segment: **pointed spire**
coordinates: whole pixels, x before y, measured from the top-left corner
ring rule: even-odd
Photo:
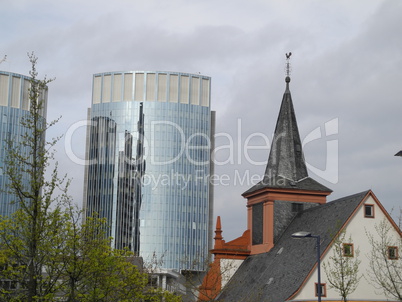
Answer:
[[[291,94],[289,88],[290,77],[286,76],[286,90],[283,96],[282,102],[271,147],[271,149],[265,173],[265,178],[275,178],[282,177],[291,181],[297,181],[308,176],[307,168],[304,159],[300,137],[294,109]]]
[[[214,238],[215,240],[218,239],[223,239],[222,235],[221,224],[220,216],[217,216],[216,228],[215,233],[216,234]]]
[[[286,84],[286,88],[284,93],[275,131],[264,179],[272,181],[272,179],[284,178],[292,182],[308,177],[307,168],[305,164],[300,137],[291,95],[289,87],[291,69],[290,62],[291,52],[286,53],[286,63],[285,68],[286,72],[286,76],[285,80]]]
[[[220,216],[217,217],[217,218],[215,234],[216,234],[214,238],[215,242],[214,247],[216,249],[221,248],[224,242],[223,241],[222,233],[221,224]]]
[[[263,188],[277,188],[296,189],[331,192],[331,190],[309,177],[302,149],[302,143],[300,137],[291,95],[289,87],[291,70],[290,61],[291,52],[286,54],[286,62],[285,66],[286,78],[285,77],[286,87],[282,101],[269,156],[263,180],[242,194],[243,196]]]

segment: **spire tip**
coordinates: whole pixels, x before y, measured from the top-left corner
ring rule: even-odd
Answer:
[[[286,75],[286,81],[287,83],[290,82],[290,75],[291,71],[290,58],[292,54],[292,52],[290,52],[285,54],[286,56],[286,63],[285,67]]]

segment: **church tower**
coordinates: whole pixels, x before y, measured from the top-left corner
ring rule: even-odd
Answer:
[[[247,199],[247,227],[250,232],[250,255],[259,254],[269,251],[294,217],[301,211],[327,202],[326,197],[333,191],[309,177],[303,154],[302,145],[300,138],[289,86],[290,81],[289,70],[289,56],[287,53],[287,66],[286,87],[283,97],[273,139],[266,169],[262,180],[241,195]]]
[[[222,229],[220,217],[217,218],[215,244],[211,252],[214,258],[200,288],[199,301],[211,301],[221,290],[248,256],[265,253],[271,250],[294,218],[302,211],[326,203],[326,197],[333,191],[309,177],[303,154],[302,145],[299,133],[291,95],[289,87],[290,79],[289,53],[287,57],[287,75],[285,79],[286,87],[283,97],[265,172],[261,181],[242,194],[247,200],[247,230],[239,237],[226,243],[222,236]]]

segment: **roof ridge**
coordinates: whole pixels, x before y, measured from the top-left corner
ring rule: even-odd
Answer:
[[[346,196],[338,198],[334,200],[330,201],[327,202],[326,205],[329,205],[339,201],[341,201],[345,199],[349,199],[353,197],[357,197],[357,196],[361,195],[365,196],[367,194],[371,191],[369,188],[368,190],[362,191],[358,193],[356,193]]]
[[[302,214],[306,212],[318,210],[324,208],[330,207],[335,205],[339,202],[341,202],[345,200],[349,200],[353,198],[355,198],[361,195],[363,197],[372,190],[367,190],[365,191],[364,191],[346,196],[333,200],[323,204],[320,204],[319,206],[306,209],[302,211],[298,214]],[[296,216],[294,217],[297,217],[297,215]]]

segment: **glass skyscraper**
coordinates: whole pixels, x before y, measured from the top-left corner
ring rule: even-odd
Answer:
[[[212,190],[208,177],[214,172],[210,157],[213,141],[214,115],[210,108],[210,78],[202,75],[173,72],[128,71],[101,73],[93,75],[93,87],[92,104],[88,114],[89,123],[87,137],[85,180],[84,187],[84,208],[87,215],[97,214],[108,219],[110,227],[108,235],[113,237],[113,247],[118,248],[128,248],[143,257],[145,261],[151,261],[153,257],[162,261],[161,267],[165,269],[182,270],[203,270],[203,261],[207,260],[212,238],[212,213],[213,209]]]
[[[29,113],[30,106],[29,91],[31,84],[31,78],[26,76],[10,72],[0,71],[0,167],[4,167],[4,160],[7,155],[6,141],[12,140],[14,143],[18,143],[22,134],[29,130],[21,125],[21,119]],[[15,212],[19,204],[15,203],[15,196],[6,192],[10,184],[8,177],[3,174],[3,170],[0,168],[0,215],[7,216]],[[41,114],[45,119],[47,104],[47,90],[42,92],[40,98],[44,101]],[[29,178],[22,180],[28,183]]]

